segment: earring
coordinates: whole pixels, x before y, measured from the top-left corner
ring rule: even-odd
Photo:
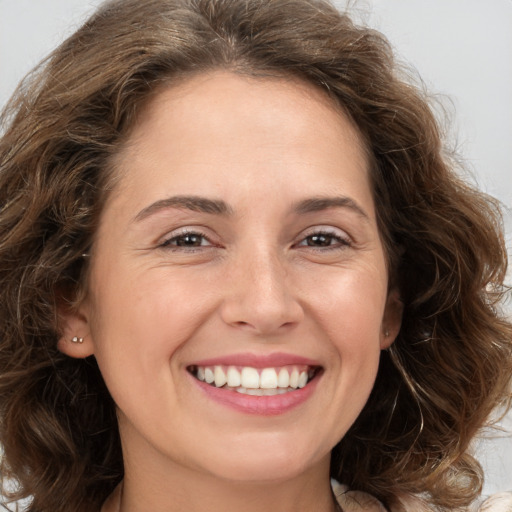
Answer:
[[[386,337],[389,337],[390,333],[389,330],[386,329],[384,333],[385,338]]]
[[[83,343],[84,339],[81,337],[74,336],[71,340],[72,343],[76,343],[80,344]]]

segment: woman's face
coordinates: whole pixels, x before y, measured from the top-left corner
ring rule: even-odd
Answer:
[[[380,350],[391,343],[399,329],[400,311],[394,292],[389,295],[385,257],[377,227],[365,153],[353,124],[318,90],[292,79],[255,79],[222,72],[199,75],[159,93],[147,107],[114,164],[120,180],[104,208],[91,259],[90,291],[78,314],[68,318],[67,332],[86,338],[81,346],[61,340],[61,350],[78,357],[93,353],[117,406],[126,464],[158,464],[160,468],[186,468],[233,480],[261,480],[293,477],[312,468],[328,469],[330,449],[342,438],[364,406],[376,376]]]

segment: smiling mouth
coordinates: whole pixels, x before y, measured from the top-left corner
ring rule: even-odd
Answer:
[[[257,396],[269,396],[288,393],[304,388],[309,382],[319,375],[322,369],[320,366],[295,365],[277,367],[261,368],[216,365],[212,366],[200,366],[192,365],[187,368],[188,372],[198,380],[214,387],[233,391],[243,394]]]

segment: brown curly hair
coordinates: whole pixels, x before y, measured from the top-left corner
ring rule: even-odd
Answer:
[[[359,128],[372,160],[370,178],[393,283],[399,286],[404,307],[401,332],[390,350],[383,352],[374,391],[360,416],[332,453],[331,476],[354,488],[372,493],[389,506],[399,495],[420,494],[440,510],[463,508],[480,493],[482,477],[479,465],[469,454],[469,444],[497,405],[508,405],[512,362],[512,326],[499,312],[507,259],[498,204],[460,179],[454,160],[443,149],[440,129],[424,92],[404,78],[383,35],[354,23],[325,0],[116,0],[107,3],[21,84],[2,116],[3,135],[0,146],[0,442],[4,449],[0,470],[13,499],[31,497],[30,512],[96,511],[124,475],[115,408],[94,359],[74,360],[58,351],[58,304],[78,302],[87,288],[87,257],[102,208],[112,184],[110,164],[145,103],[162,86],[181,77],[216,68],[255,75],[294,75],[328,92]]]

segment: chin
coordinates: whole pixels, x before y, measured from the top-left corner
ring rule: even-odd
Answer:
[[[275,449],[273,445],[262,448],[231,451],[229,455],[222,457],[221,461],[210,469],[211,473],[226,480],[241,482],[252,482],[256,483],[284,481],[295,478],[311,468],[326,463],[328,468],[330,457],[330,451],[320,457],[313,457],[311,453],[307,454],[297,448],[297,444],[287,443]]]

